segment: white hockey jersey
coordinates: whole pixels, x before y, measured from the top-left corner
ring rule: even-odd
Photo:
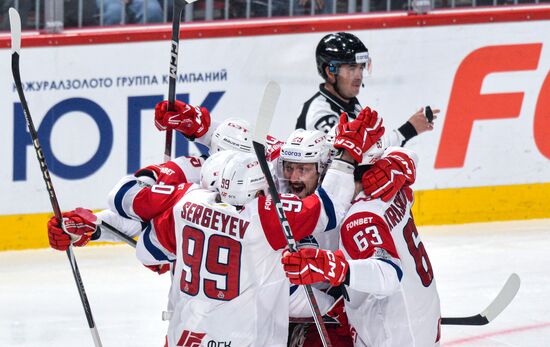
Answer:
[[[147,172],[142,172],[138,180],[127,181],[125,185],[118,185],[110,192],[112,203],[112,208],[95,213],[97,217],[111,225],[123,233],[133,238],[139,236],[142,232],[147,227],[147,223],[140,223],[140,218],[127,214],[121,204],[122,198],[127,191],[133,187],[136,189],[140,189],[140,181],[150,185],[159,184],[176,185],[184,183],[198,183],[200,180],[200,172],[204,159],[200,157],[190,156],[181,156],[158,166],[160,174],[151,170],[147,170]],[[101,233],[99,237],[94,239],[94,241],[111,241],[116,242],[121,240],[112,234],[109,230],[100,226]]]
[[[391,200],[384,203],[381,199],[369,200],[361,192],[352,205],[340,229],[341,247],[350,264],[350,282],[347,288],[351,300],[345,303],[348,317],[354,337],[355,346],[383,347],[423,347],[439,345],[440,303],[432,268],[425,248],[418,234],[411,212],[413,201],[413,193],[409,187],[405,187]]]
[[[216,202],[216,193],[201,189],[195,184],[182,184],[177,187],[167,186],[140,187],[129,182],[135,182],[135,177],[129,176],[119,183],[118,187],[132,186],[124,191],[113,195],[124,213],[144,221],[152,221],[138,242],[137,256],[146,265],[156,265],[172,261],[176,264],[170,295],[174,308],[167,336],[169,346],[208,346],[212,345],[255,346],[286,346],[288,330],[288,284],[280,263],[281,250],[286,246],[286,239],[281,229],[273,202],[269,197],[261,197],[252,201],[239,210],[232,206]],[[333,191],[319,188],[316,193],[301,200],[293,196],[283,196],[282,201],[295,237],[299,238],[334,227],[344,216],[353,194],[352,173],[328,169],[327,176]],[[338,186],[334,182],[349,182]]]

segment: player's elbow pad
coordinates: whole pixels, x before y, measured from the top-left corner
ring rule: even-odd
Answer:
[[[109,209],[116,212],[121,216],[127,218],[141,221],[141,218],[134,213],[132,206],[133,199],[142,187],[133,175],[129,175],[122,178],[113,188],[109,193],[108,200]]]
[[[323,188],[334,202],[345,205],[350,204],[355,192],[355,187],[353,175],[354,166],[339,160],[334,160],[334,161],[329,168],[323,180],[322,185]]]
[[[392,295],[399,289],[402,276],[402,272],[399,261],[395,259],[389,260],[374,258],[369,259],[349,260],[350,272],[350,288],[359,291],[383,297]]]

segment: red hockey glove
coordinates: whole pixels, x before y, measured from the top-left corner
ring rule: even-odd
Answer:
[[[376,161],[371,168],[364,173],[362,177],[362,183],[365,194],[373,199],[380,198],[386,202],[392,199],[399,190],[404,186],[413,184],[415,181],[416,170],[414,162],[409,156],[401,152],[393,152],[387,156]]]
[[[202,136],[208,131],[211,121],[209,112],[206,108],[193,106],[176,100],[173,106],[173,111],[167,111],[168,101],[163,101],[158,103],[155,108],[155,125],[160,130],[174,129],[182,133],[188,137],[198,138]]]
[[[291,283],[300,285],[328,281],[331,285],[336,286],[340,285],[345,279],[349,264],[345,259],[341,250],[333,252],[327,250],[308,248],[304,248],[294,253],[286,252],[284,253],[281,261],[287,276]]]
[[[72,244],[73,246],[80,247],[86,245],[90,239],[92,235],[96,230],[96,225],[97,217],[89,210],[81,208],[76,209],[62,214],[63,220],[63,225],[61,228],[59,221],[55,216],[50,219],[48,223],[48,234],[50,246],[56,250],[65,251]]]
[[[335,138],[334,148],[345,149],[357,162],[361,162],[363,153],[369,149],[384,133],[385,129],[382,124],[382,118],[378,116],[377,111],[372,111],[367,107],[361,111],[356,119],[347,123],[347,116],[344,112],[340,117],[340,120],[337,126],[337,134]]]

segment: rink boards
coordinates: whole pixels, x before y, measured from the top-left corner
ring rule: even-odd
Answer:
[[[415,138],[406,145],[420,155],[414,213],[417,224],[443,224],[550,217],[550,167],[550,19],[550,6],[539,6],[464,11],[438,11],[424,17],[401,13],[240,22],[182,24],[177,92],[179,99],[211,108],[213,118],[243,117],[254,123],[263,87],[270,78],[279,82],[283,90],[270,133],[283,139],[291,132],[303,102],[313,95],[320,80],[314,62],[314,48],[321,37],[332,31],[352,31],[366,43],[373,60],[373,71],[359,97],[360,102],[380,111],[388,130],[396,128],[420,107],[427,105],[443,109],[434,131]],[[165,136],[154,128],[152,120],[154,103],[166,98],[170,27],[162,26],[72,31],[60,36],[24,34],[21,55],[21,73],[28,102],[45,153],[62,210],[68,210],[80,206],[96,209],[106,208],[106,195],[118,178],[148,164],[162,161]],[[0,107],[4,120],[0,132],[0,152],[3,160],[0,212],[0,250],[42,247],[47,245],[45,224],[50,214],[50,206],[10,73],[9,35],[0,35],[0,86],[3,97]],[[176,155],[197,154],[197,148],[178,137]]]

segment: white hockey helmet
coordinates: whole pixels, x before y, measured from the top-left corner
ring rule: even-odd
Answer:
[[[250,153],[234,155],[226,164],[221,174],[218,189],[223,202],[236,206],[242,206],[256,197],[258,191],[263,191],[266,195],[268,191],[268,186],[267,181],[262,171],[259,163],[255,155]],[[271,163],[268,163],[271,171],[272,171]]]
[[[279,163],[285,161],[296,163],[316,163],[318,172],[322,173],[324,172],[329,159],[329,153],[330,147],[327,143],[327,137],[325,133],[317,130],[312,130],[296,129],[289,137],[281,148]]]
[[[250,125],[246,120],[234,118],[229,118],[219,125],[213,133],[209,153],[211,154],[228,149],[235,150],[242,152],[252,152],[252,135],[250,131]]]
[[[231,158],[240,153],[232,150],[225,150],[223,151],[217,152],[212,155],[206,159],[201,168],[200,177],[200,184],[202,188],[214,191],[216,191],[219,185],[219,179],[222,171],[226,164]]]

